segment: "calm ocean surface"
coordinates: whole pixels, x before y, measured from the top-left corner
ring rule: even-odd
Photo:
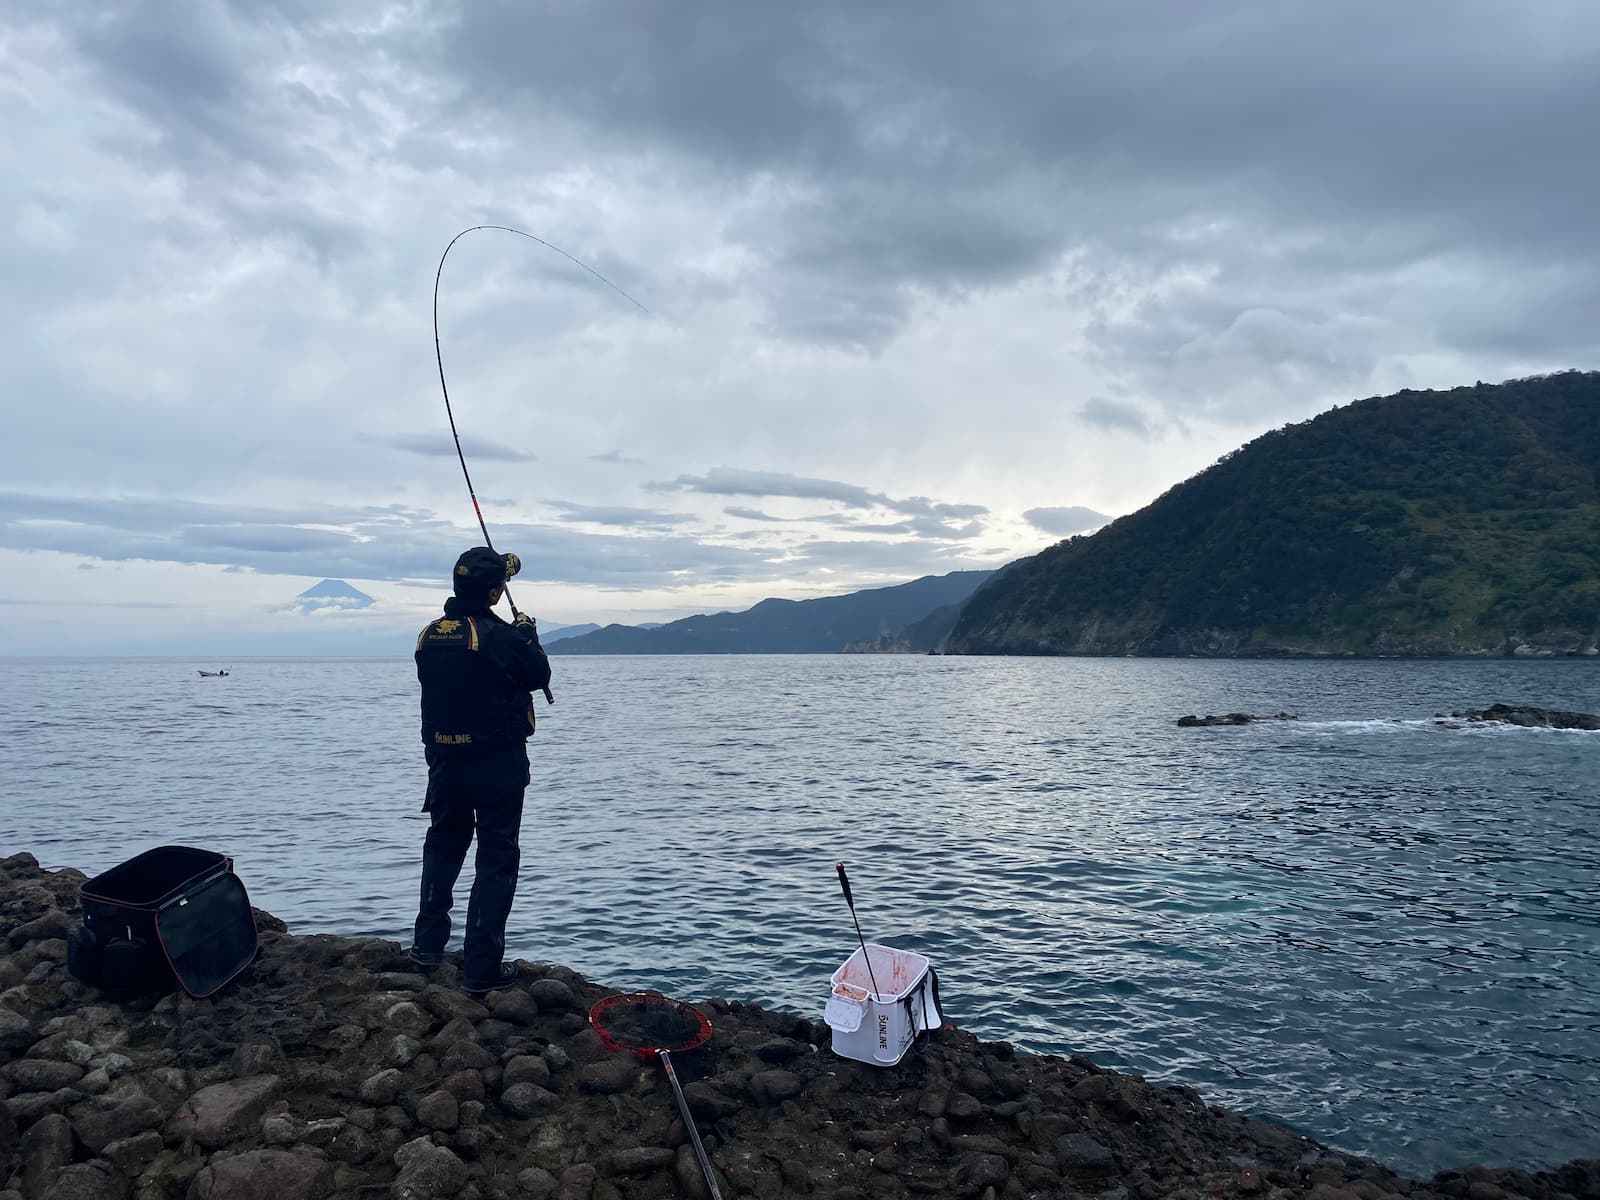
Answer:
[[[1417,1173],[1472,1161],[1536,1167],[1600,1153],[1600,734],[1439,726],[1432,713],[1500,701],[1600,712],[1600,662],[1208,662],[1187,660],[761,656],[558,658],[555,708],[541,703],[511,945],[519,956],[568,964],[614,987],[652,986],[692,999],[718,993],[820,1016],[829,977],[855,941],[832,865],[847,860],[866,937],[928,953],[939,970],[947,1014],[982,1036],[1131,1069]],[[94,873],[151,846],[175,841],[230,853],[254,900],[301,931],[363,932],[408,941],[424,822],[415,679],[409,659],[234,660],[229,679],[199,679],[190,660],[0,660],[0,848]],[[1178,715],[1238,710],[1300,713],[1301,721],[1241,728],[1177,730]]]

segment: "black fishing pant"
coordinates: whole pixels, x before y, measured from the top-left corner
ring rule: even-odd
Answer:
[[[506,927],[516,887],[520,857],[519,837],[525,790],[530,777],[526,747],[522,744],[473,757],[430,761],[426,808],[432,820],[424,844],[419,909],[414,929],[414,946],[423,953],[442,953],[450,937],[453,890],[476,830],[478,844],[474,880],[468,904],[464,940],[463,978],[466,982],[495,980],[503,959]]]

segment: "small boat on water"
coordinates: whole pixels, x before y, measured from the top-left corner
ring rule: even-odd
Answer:
[[[229,673],[226,669],[216,671],[211,671],[199,670],[198,673],[200,677],[227,677]]]

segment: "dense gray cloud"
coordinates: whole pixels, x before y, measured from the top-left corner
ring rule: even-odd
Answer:
[[[1062,507],[1039,507],[1027,510],[1022,515],[1027,522],[1042,531],[1057,536],[1068,536],[1099,527],[1111,519],[1107,516],[1081,506],[1066,506]]]
[[[457,458],[457,445],[454,438],[421,433],[391,435],[380,439],[384,444],[412,453],[429,457]],[[485,459],[503,461],[526,462],[537,461],[535,454],[472,436],[461,436],[460,441],[460,452],[472,460]]]
[[[547,499],[546,505],[559,510],[561,520],[645,529],[664,528],[692,522],[694,518],[688,514],[626,506],[603,506],[587,505]]]
[[[856,509],[882,508],[924,519],[917,528],[942,527],[944,521],[980,516],[990,511],[983,505],[941,503],[922,497],[896,499],[860,486],[833,480],[802,477],[786,473],[716,467],[702,475],[681,475],[673,480],[647,483],[647,489],[659,492],[686,491],[718,496],[740,495],[828,500]]]
[[[1362,395],[1600,364],[1600,158],[1587,151],[1600,101],[1600,10],[1585,0],[1462,9],[1454,1],[1019,3],[982,14],[951,0],[794,6],[438,0],[375,10],[348,0],[14,2],[0,16],[0,107],[10,188],[0,190],[0,318],[13,333],[0,388],[22,402],[0,445],[0,545],[62,574],[82,558],[383,580],[432,579],[474,531],[440,403],[430,306],[439,256],[455,231],[503,223],[546,236],[650,308],[644,315],[555,252],[491,230],[461,240],[440,277],[439,330],[462,440],[497,538],[517,539],[577,590],[649,588],[757,598],[766,583],[840,590],[897,571],[1005,560],[1066,532],[1073,509],[1130,511],[1262,430]],[[556,495],[558,519],[541,524],[538,497]]]

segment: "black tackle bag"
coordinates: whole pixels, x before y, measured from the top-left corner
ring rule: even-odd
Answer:
[[[212,995],[247,967],[258,952],[257,930],[246,890],[233,869],[232,859],[219,853],[184,846],[165,846],[146,851],[87,881],[79,891],[84,920],[68,936],[68,970],[82,982],[111,993],[136,994],[169,990],[176,984],[194,998]]]

